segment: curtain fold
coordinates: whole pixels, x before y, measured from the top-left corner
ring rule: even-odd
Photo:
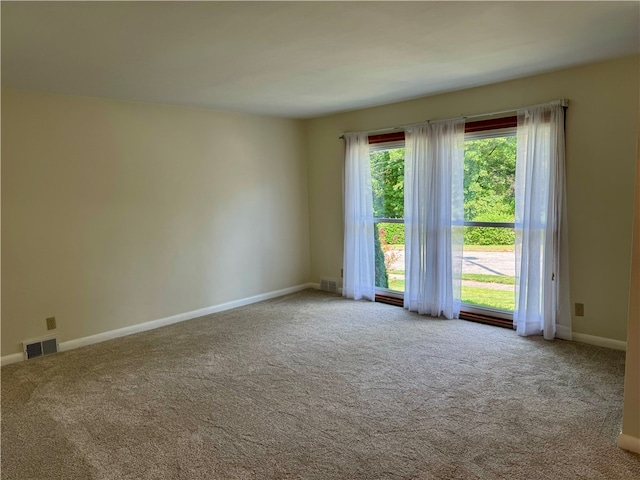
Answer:
[[[464,118],[447,121],[420,124],[407,128],[405,134],[405,281],[404,307],[412,311],[433,316],[444,316],[448,318],[458,318],[460,310],[460,301],[462,258],[463,210]]]
[[[375,300],[374,232],[373,215],[373,204],[368,136],[364,133],[345,134],[346,152],[345,150],[344,222],[343,294],[346,298]]]
[[[566,210],[565,199],[565,187],[564,108],[557,103],[525,109],[518,112],[517,138],[515,231],[516,235],[516,304],[514,314],[514,325],[519,335],[543,335],[545,339],[553,339],[557,333],[558,324],[562,323],[564,332],[571,332],[570,322],[568,280],[567,231],[564,219]]]

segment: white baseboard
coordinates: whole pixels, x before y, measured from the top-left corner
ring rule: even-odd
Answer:
[[[24,360],[24,354],[22,353],[14,353],[16,354],[12,354],[0,357],[0,366],[2,366],[10,364],[19,362]]]
[[[595,336],[590,335],[581,333],[573,332],[572,339],[575,341],[592,345],[610,348],[618,350],[626,351],[626,347],[627,343],[624,341],[616,340],[608,338]]]
[[[320,290],[320,283],[306,283],[295,286],[205,308],[146,322],[139,324],[68,341],[59,343],[60,351],[65,351],[128,335],[158,328],[176,323],[235,308],[293,293],[309,288]],[[572,333],[568,327],[558,326],[556,332],[556,336],[563,339],[576,341],[593,345],[626,351],[626,342],[607,338],[578,333]],[[15,353],[0,357],[0,366],[16,363],[24,360],[24,353]],[[341,287],[337,293],[342,294]]]
[[[201,317],[207,315],[232,309],[270,299],[297,292],[309,288],[315,288],[315,284],[308,283],[295,286],[213,306],[142,323],[93,335],[58,343],[60,351],[65,351],[101,342],[112,339],[158,328],[176,323]],[[21,352],[0,357],[0,365],[5,365],[18,362],[24,360],[24,356]]]
[[[556,325],[556,338],[560,338],[561,339],[570,341],[574,340],[574,339],[571,328],[566,326],[560,325]]]
[[[636,453],[640,453],[640,438],[630,436],[621,432],[617,439],[617,445],[622,449],[630,451]]]

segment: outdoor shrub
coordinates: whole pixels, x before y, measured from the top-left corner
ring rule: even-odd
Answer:
[[[390,245],[404,244],[405,240],[404,231],[404,224],[388,223],[380,223],[378,225],[382,238],[383,244]]]
[[[388,276],[385,264],[385,259],[383,251],[382,251],[380,238],[381,234],[378,229],[374,229],[374,240],[375,262],[375,286],[383,288],[388,288]]]
[[[510,245],[514,244],[515,238],[515,233],[512,229],[502,228],[478,227],[464,227],[464,243],[467,245]]]
[[[385,225],[386,229],[385,239],[388,244],[404,244],[405,241],[404,236],[404,226],[405,225],[401,224],[390,223]]]

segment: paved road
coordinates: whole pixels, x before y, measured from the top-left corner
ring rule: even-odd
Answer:
[[[463,253],[463,273],[476,273],[515,276],[515,259],[514,252],[495,252],[473,251],[469,251]],[[391,265],[391,270],[404,270],[404,250],[393,252],[393,261]],[[391,255],[387,251],[384,255]]]
[[[511,276],[515,276],[515,256],[514,252],[494,252],[472,251],[463,253],[463,273],[479,273]]]

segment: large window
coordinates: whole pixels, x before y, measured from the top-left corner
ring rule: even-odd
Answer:
[[[465,130],[464,192],[464,208],[465,216],[462,285],[463,310],[478,314],[511,319],[515,301],[515,263],[514,240],[516,139],[515,116],[505,119],[467,123]],[[377,294],[402,298],[405,278],[404,209],[404,136],[401,132],[369,137],[375,227],[376,282]]]
[[[465,217],[462,280],[462,301],[466,311],[506,318],[511,318],[515,303],[515,234],[514,230],[515,208],[516,135],[515,127],[468,132],[465,136],[464,183],[464,213]]]
[[[376,287],[381,294],[396,296],[404,290],[404,276],[405,272],[404,259],[404,140],[395,134],[396,138],[387,136],[370,137],[370,154],[375,228],[374,232],[376,279]]]

